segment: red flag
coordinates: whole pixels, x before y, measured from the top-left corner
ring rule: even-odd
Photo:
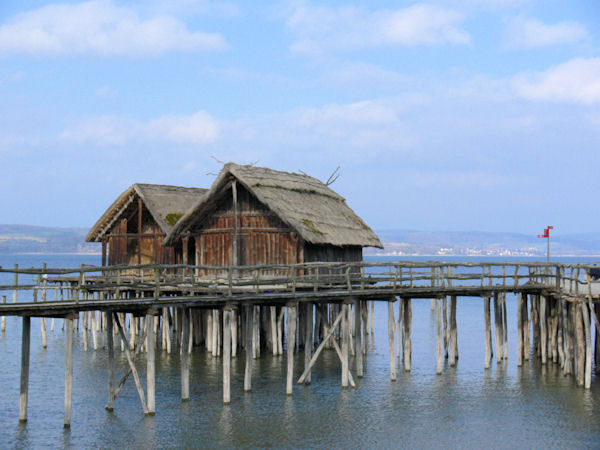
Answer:
[[[537,237],[540,238],[549,238],[549,230],[553,229],[555,227],[551,226],[547,226],[549,227],[544,228],[544,234],[538,234]]]

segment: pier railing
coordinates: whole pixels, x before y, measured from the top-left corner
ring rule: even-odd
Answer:
[[[0,268],[0,293],[4,302],[86,301],[96,298],[119,298],[123,294],[160,298],[166,296],[189,295],[219,295],[230,297],[236,294],[258,294],[266,292],[286,292],[290,293],[336,291],[343,291],[350,294],[358,292],[388,290],[392,292],[425,290],[442,292],[459,288],[473,288],[517,291],[526,287],[536,286],[577,298],[600,294],[600,283],[591,282],[591,271],[598,268],[599,264],[564,264],[533,262],[492,262],[480,263],[458,262],[402,262],[311,263],[286,265],[228,266],[162,265],[158,264],[102,267],[85,265],[75,268]]]

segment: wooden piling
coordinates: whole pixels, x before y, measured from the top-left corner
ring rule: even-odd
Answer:
[[[436,369],[436,374],[440,375],[442,374],[443,360],[443,335],[442,320],[441,316],[442,312],[441,300],[439,297],[435,299],[435,306],[436,328],[437,333],[436,346],[436,358],[437,362]]]
[[[304,366],[305,368],[309,366],[312,357],[313,343],[313,303],[307,302],[305,306],[305,313],[304,317],[305,321],[304,346]],[[311,384],[311,375],[310,370],[306,378],[306,384]],[[274,347],[277,346],[275,341]]]
[[[544,295],[540,297],[539,319],[540,329],[540,337],[541,363],[546,365],[547,361],[547,344],[548,340],[547,331],[547,318],[546,314],[547,310],[547,297]]]
[[[260,306],[256,305],[252,307],[254,307],[253,321],[252,323],[253,329],[253,358],[256,359],[260,357]]]
[[[223,318],[224,322],[223,327],[223,403],[228,404],[231,400],[230,387],[231,375],[230,377],[231,363],[231,309],[225,308],[223,311]]]
[[[28,316],[23,316],[22,323],[22,346],[21,365],[20,388],[19,419],[20,422],[27,422],[28,390],[30,357],[30,330],[31,318]]]
[[[165,346],[166,348],[167,354],[171,354],[171,337],[170,326],[169,309],[167,308],[163,308],[163,329]]]
[[[66,319],[66,331],[65,354],[65,380],[64,403],[64,428],[69,428],[71,421],[72,391],[73,369],[73,360],[72,356],[73,352],[73,316],[69,315]]]
[[[395,320],[394,316],[393,299],[388,302],[388,345],[389,355],[390,373],[390,377],[391,381],[396,381],[397,374],[396,373],[396,364],[395,341]]]
[[[590,312],[587,306],[586,302],[582,302],[581,306],[583,319],[584,331],[585,360],[584,367],[584,388],[588,390],[591,386],[592,362],[592,346],[590,316]]]
[[[502,326],[502,309],[500,301],[500,295],[498,292],[494,292],[493,300],[494,318],[495,339],[496,355],[496,359],[497,363],[501,363],[503,359],[502,336],[503,327]]]
[[[114,399],[115,395],[114,386],[115,367],[114,350],[113,320],[113,313],[108,313],[106,317],[106,339],[108,358],[108,368],[109,372],[108,387],[108,399],[107,404],[105,408],[109,411],[113,411],[114,407]]]
[[[517,365],[522,367],[523,361],[523,353],[524,349],[523,344],[524,346],[523,337],[523,320],[522,316],[523,304],[523,294],[519,294],[517,298],[517,338],[518,342],[517,349]]]
[[[412,314],[411,299],[407,297],[402,298],[403,304],[403,311],[404,315],[403,320],[403,349],[404,371],[411,371],[411,359],[412,349],[411,336],[412,318]]]
[[[181,401],[189,401],[189,355],[187,351],[183,351],[181,354]],[[182,341],[181,346],[187,349],[189,336],[189,321],[188,317],[189,313],[189,309],[184,307],[185,308],[181,308]],[[213,340],[214,338],[214,331],[213,333]]]
[[[556,364],[558,356],[557,351],[557,342],[558,320],[556,304],[554,297],[548,297],[547,305],[549,305],[549,313],[548,319],[549,327],[548,325],[549,333],[547,347],[548,358],[550,358]]]
[[[508,360],[508,341],[507,314],[506,297],[506,293],[502,293],[501,301],[502,305],[502,312],[503,344],[503,358]]]
[[[287,367],[286,390],[287,396],[292,394],[293,379],[295,343],[296,337],[297,303],[288,303],[287,308]]]
[[[237,358],[238,338],[238,313],[236,308],[232,308],[230,312],[231,334],[231,358]]]
[[[533,335],[533,348],[534,356],[541,356],[540,329],[540,317],[539,313],[540,309],[540,295],[531,295],[531,314],[530,316],[532,321]]]
[[[444,354],[444,358],[447,359],[449,352],[449,337],[448,314],[448,300],[445,295],[442,300],[442,308],[443,330],[443,336]]]
[[[491,329],[490,306],[490,297],[485,295],[483,304],[484,306],[484,339],[485,353],[484,368],[489,370],[491,359],[491,354],[490,341]]]
[[[523,308],[522,314],[523,326],[523,342],[524,350],[523,357],[524,355],[524,360],[528,361],[530,358],[530,325],[528,311],[528,298],[527,294],[522,294]]]
[[[577,348],[576,361],[576,379],[578,386],[582,386],[584,383],[585,359],[585,342],[583,326],[583,316],[581,303],[576,304],[575,317],[575,335]]]
[[[457,359],[458,354],[457,349],[457,325],[456,318],[457,300],[457,296],[454,295],[450,297],[450,365],[455,366]]]
[[[276,356],[278,352],[277,335],[277,319],[276,314],[277,316],[276,306],[270,306],[270,329],[272,352],[273,356]]]
[[[244,391],[248,392],[251,391],[253,348],[253,324],[254,306],[250,305],[245,305],[245,321],[246,325],[245,330],[246,334],[245,349],[245,364],[244,387]]]
[[[2,316],[1,331],[3,333],[5,332],[6,328],[6,316]],[[2,295],[2,303],[5,304],[6,304],[6,295]]]
[[[348,309],[349,305],[343,303],[342,308],[341,335],[342,344],[341,348],[342,356],[342,371],[341,380],[342,388],[348,388],[349,372],[348,358],[349,346],[349,330]]]
[[[354,298],[354,319],[355,333],[356,349],[355,360],[357,376],[359,378],[363,378],[363,343],[361,334],[362,328],[362,302],[358,298]]]
[[[597,322],[595,322],[595,353],[594,351],[595,358],[595,362],[596,372],[600,374],[600,328]],[[600,316],[600,303],[595,303],[594,308],[595,312],[593,313],[596,318]]]
[[[155,360],[156,338],[154,324],[154,311],[149,311],[146,315],[145,323],[146,329],[147,371],[147,399],[148,415],[154,415],[156,411],[155,402]]]

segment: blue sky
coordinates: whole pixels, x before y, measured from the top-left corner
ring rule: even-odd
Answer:
[[[338,165],[342,176],[332,185],[374,229],[397,229],[506,231],[536,234],[552,223],[558,233],[597,232],[600,215],[597,199],[600,180],[600,7],[595,0],[453,0],[425,2],[375,1],[361,3],[332,1],[228,2],[194,0],[99,1],[54,3],[42,1],[3,2],[0,6],[0,212],[0,222],[58,226],[91,226],[118,194],[134,182],[209,187],[221,166],[215,159],[267,166],[282,170],[303,171],[325,181]]]

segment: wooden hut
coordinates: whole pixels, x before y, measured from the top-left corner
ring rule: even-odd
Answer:
[[[205,196],[196,203],[177,223],[167,235],[164,245],[178,247],[182,253],[182,261],[189,264],[223,266],[236,265],[285,264],[321,261],[362,261],[362,247],[371,246],[382,248],[380,240],[367,224],[347,205],[345,199],[316,178],[301,174],[284,172],[265,168],[227,163],[224,167]]]
[[[122,193],[99,219],[86,236],[87,242],[102,242],[102,265],[163,263],[172,264],[177,262],[174,249],[160,245],[166,235],[184,214],[191,207],[206,193],[206,189],[161,185],[136,183]]]

